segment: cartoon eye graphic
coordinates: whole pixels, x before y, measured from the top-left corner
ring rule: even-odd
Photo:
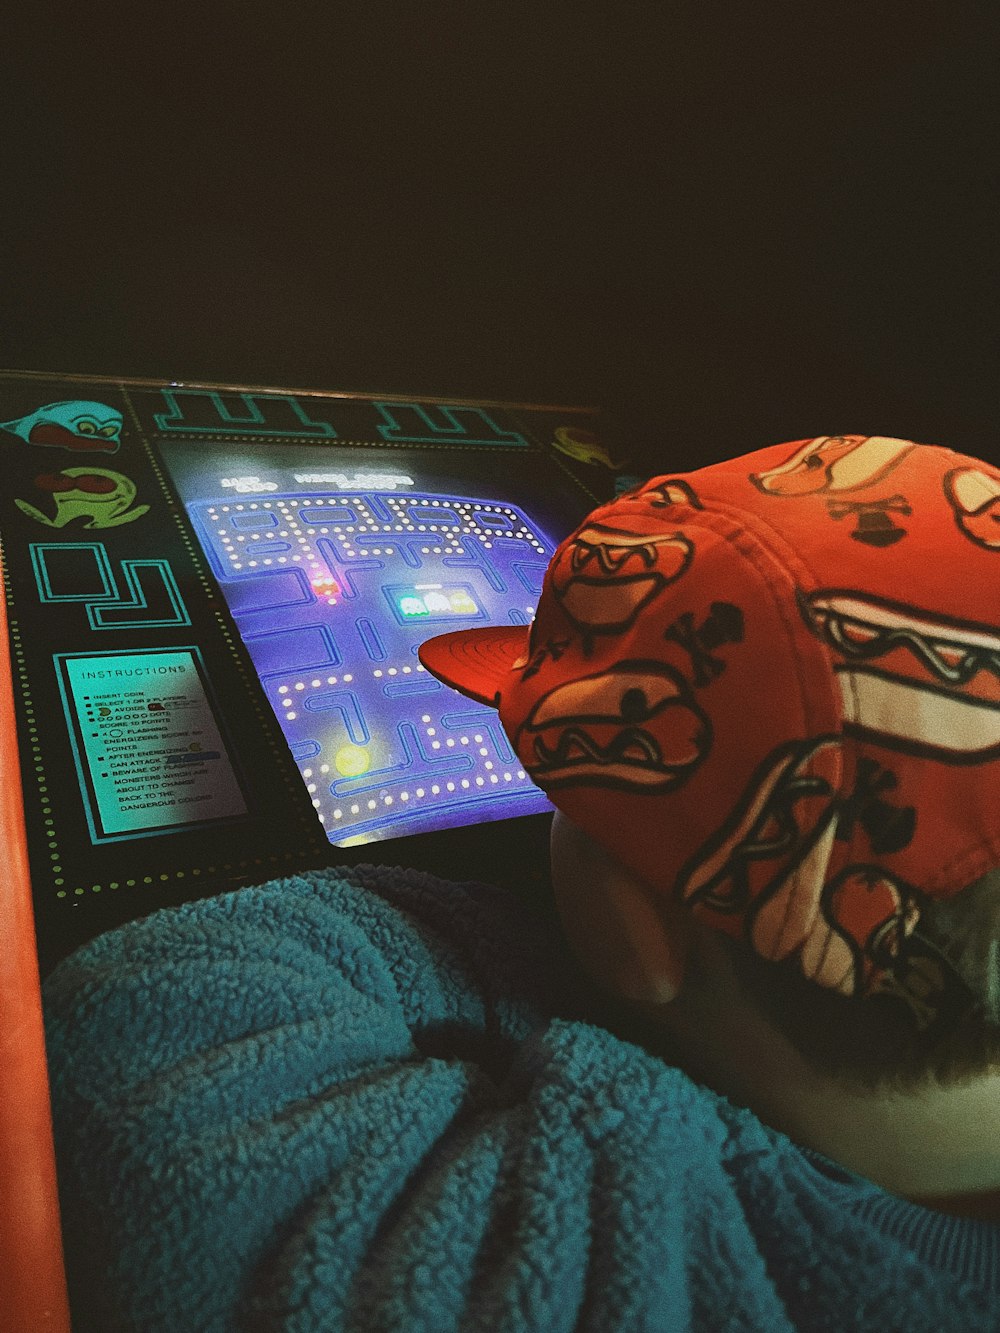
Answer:
[[[675,505],[686,505],[700,510],[704,507],[687,481],[680,478],[673,478],[655,482],[620,498],[644,502],[653,510],[663,509]]]
[[[100,428],[99,434],[104,438],[116,438],[118,427],[113,423]]]
[[[652,715],[654,708],[650,703],[645,688],[634,686],[625,691],[620,702],[620,712],[623,719],[628,722],[641,722],[646,720]]]
[[[96,423],[87,419],[83,419],[76,424],[77,433],[84,435],[95,435],[97,431]]]

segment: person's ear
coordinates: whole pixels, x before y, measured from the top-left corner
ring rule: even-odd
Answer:
[[[559,811],[555,812],[550,838],[552,881],[557,909],[570,946],[589,975],[605,990],[619,998],[646,1004],[664,1004],[675,998],[682,985],[691,938],[691,925],[682,906],[659,900],[646,885]]]

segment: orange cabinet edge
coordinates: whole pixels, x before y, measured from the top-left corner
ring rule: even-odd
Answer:
[[[38,961],[25,828],[6,607],[0,594],[0,1332],[7,1333],[60,1332],[71,1329],[64,1267]]]

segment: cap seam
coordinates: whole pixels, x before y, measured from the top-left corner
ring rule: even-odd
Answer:
[[[779,566],[786,562],[790,580],[794,588],[800,586],[795,567],[796,562],[812,581],[814,588],[821,586],[815,571],[772,525],[745,511],[731,507],[712,498],[704,502],[712,508],[691,509],[691,517],[684,522],[690,527],[703,526],[728,540],[744,557],[752,560],[753,552],[740,545],[740,537],[748,536],[757,541]],[[782,597],[773,579],[773,570],[754,564],[766,584],[776,610],[786,631],[789,647],[793,650],[794,668],[799,687],[800,710],[805,738],[834,731],[843,738],[843,706],[836,683],[831,656],[822,641],[816,641],[827,667],[829,711],[836,720],[836,727],[823,726],[817,730],[808,730],[813,721],[808,717],[806,683],[798,653],[794,651],[794,629],[797,622],[794,618],[790,620],[786,597]],[[736,532],[722,532],[709,520],[719,515],[734,525]],[[758,522],[767,530],[766,535],[758,531]]]
[[[693,519],[688,521],[691,527],[696,527],[700,519],[710,531],[718,531],[710,520],[718,514],[736,528],[735,532],[720,534],[744,557],[752,560],[771,596],[773,605],[784,627],[799,689],[799,702],[804,740],[816,735],[834,733],[843,738],[843,701],[837,686],[831,657],[825,644],[819,640],[816,645],[826,665],[828,680],[827,702],[836,725],[816,726],[815,720],[809,714],[804,665],[795,644],[795,619],[790,622],[787,590],[778,588],[774,578],[774,571],[753,559],[754,554],[742,540],[748,538],[761,548],[782,568],[786,569],[792,588],[799,589],[801,581],[795,568],[796,560],[811,580],[814,588],[820,585],[816,573],[796,552],[789,550],[787,555],[776,549],[779,543],[788,546],[784,538],[768,524],[764,523],[767,533],[762,535],[754,522],[747,522],[745,511],[735,510],[712,499],[710,509],[693,510]],[[784,916],[780,931],[782,935],[795,905],[790,897],[786,902]],[[843,786],[843,762],[838,754],[838,788]],[[793,616],[799,615],[797,604]]]

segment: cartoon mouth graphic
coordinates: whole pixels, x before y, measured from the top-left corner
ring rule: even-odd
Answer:
[[[799,595],[800,610],[809,628],[835,651],[835,669],[842,696],[845,721],[855,729],[916,752],[931,752],[947,762],[975,762],[1000,752],[1000,638],[992,626],[943,620],[916,614],[903,604],[868,598],[849,592],[833,591]]]
[[[916,447],[911,441],[877,436],[844,435],[817,438],[805,443],[783,464],[764,472],[751,475],[751,481],[765,493],[787,497],[804,495],[824,491],[844,491],[858,489],[882,480],[910,450]]]
[[[644,536],[594,524],[581,530],[552,568],[552,587],[565,611],[578,627],[604,633],[618,633],[628,628],[646,605],[687,569],[693,556],[693,545],[681,535],[656,533]]]
[[[53,422],[40,422],[32,427],[29,438],[29,443],[92,452],[115,452],[119,448],[117,439],[96,433],[83,435],[75,433]]]
[[[610,670],[556,687],[537,702],[520,730],[517,747],[534,781],[546,788],[582,783],[645,791],[663,791],[677,787],[688,778],[706,754],[711,742],[711,727],[682,676],[664,663],[645,661],[622,662]]]
[[[56,473],[36,477],[35,486],[39,489],[55,493],[77,491],[93,497],[117,492],[118,488],[109,477],[98,475],[84,475],[72,476]]]
[[[603,748],[587,733],[577,728],[570,727],[560,737],[556,747],[550,751],[541,737],[535,737],[535,752],[541,763],[551,768],[565,767],[579,761],[596,763],[602,765],[613,763],[635,763],[650,769],[663,766],[663,757],[659,746],[649,734],[641,730],[627,729],[614,738],[610,744]]]

